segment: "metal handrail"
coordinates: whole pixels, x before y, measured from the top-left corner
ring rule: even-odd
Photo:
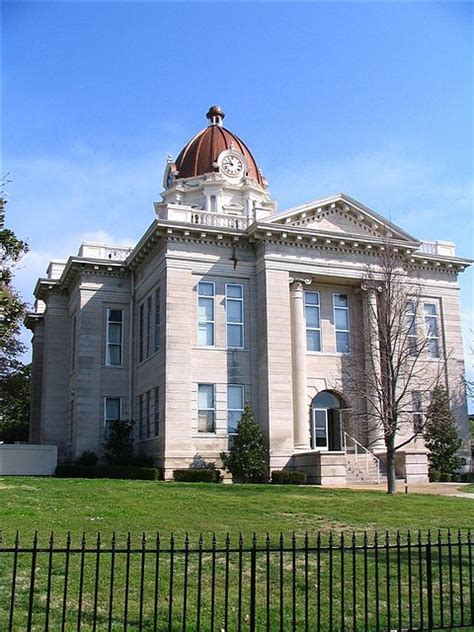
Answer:
[[[362,449],[364,455],[365,452],[366,468],[366,473],[369,474],[369,457],[372,459],[376,466],[377,470],[377,483],[380,483],[380,459],[364,446],[356,439],[350,435],[345,431],[343,431],[343,437],[344,451],[347,456],[348,452],[347,439],[348,439],[354,443],[354,453],[358,462],[359,453],[358,448]]]

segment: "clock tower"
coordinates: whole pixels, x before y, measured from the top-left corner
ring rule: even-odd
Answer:
[[[158,214],[162,216],[164,206],[171,204],[193,209],[197,212],[203,212],[245,217],[248,222],[263,219],[276,211],[276,203],[270,199],[266,182],[252,154],[244,142],[234,133],[223,127],[224,111],[218,106],[212,106],[206,114],[209,124],[187,143],[174,162],[170,157],[165,169],[163,181],[164,190],[162,194],[163,202],[155,205]]]

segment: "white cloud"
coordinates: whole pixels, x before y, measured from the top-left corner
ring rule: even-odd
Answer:
[[[452,181],[447,179],[436,164],[428,162],[425,156],[419,157],[410,148],[392,145],[379,150],[367,151],[340,159],[332,159],[323,154],[320,159],[309,164],[275,172],[270,182],[272,194],[280,203],[280,209],[342,191],[356,198],[421,239],[445,239],[455,241],[468,252],[472,246],[472,237],[466,236],[466,228],[472,221],[472,201],[474,197],[474,182],[467,180]],[[453,213],[458,218],[456,223],[452,223]]]

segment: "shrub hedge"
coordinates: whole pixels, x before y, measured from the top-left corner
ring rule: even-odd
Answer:
[[[98,462],[98,458],[97,454],[92,451],[87,450],[82,452],[80,456],[76,459],[75,464],[82,466],[96,466]]]
[[[173,470],[173,480],[177,482],[206,482],[219,483],[222,479],[220,471],[216,469],[206,468],[197,468],[191,469],[179,469]]]
[[[442,482],[451,482],[452,480],[452,475],[451,473],[447,473],[443,472],[441,473],[440,474],[439,481]]]
[[[127,466],[103,465],[92,466],[76,465],[58,465],[55,472],[55,476],[63,478],[88,478],[97,479],[101,478],[120,479],[149,480],[160,480],[160,470],[156,468],[151,468]]]
[[[299,471],[283,470],[273,470],[271,478],[271,482],[274,484],[290,484],[299,485],[307,483],[307,473]]]
[[[438,470],[432,469],[429,472],[429,481],[432,482],[439,482],[441,474]]]

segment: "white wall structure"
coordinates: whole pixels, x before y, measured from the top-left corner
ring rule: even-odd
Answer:
[[[13,445],[0,444],[0,475],[43,476],[49,476],[54,475],[58,460],[57,449],[56,445],[11,444]]]
[[[174,468],[197,466],[209,460],[218,464],[220,451],[227,450],[245,401],[251,403],[270,450],[270,468],[303,468],[312,483],[342,485],[351,480],[374,480],[383,475],[384,442],[380,427],[370,426],[368,398],[349,391],[348,380],[357,344],[368,349],[378,330],[366,316],[378,301],[376,291],[363,285],[368,267],[373,266],[389,243],[408,287],[419,288],[420,306],[413,324],[416,337],[432,336],[432,351],[420,359],[428,376],[438,373],[449,392],[466,458],[469,452],[457,275],[471,263],[455,254],[454,245],[445,241],[423,243],[347,194],[339,193],[279,213],[251,151],[236,135],[223,127],[224,113],[215,105],[208,113],[209,125],[188,142],[176,160],[166,163],[162,199],[154,204],[156,217],[133,250],[86,242],[68,261],[52,261],[46,278],[39,279],[35,289],[37,308],[26,320],[33,333],[33,386],[31,440],[57,445],[61,461],[71,461],[88,449],[102,455],[108,424],[115,420],[134,420],[136,451],[153,459],[169,479]],[[418,436],[404,446],[397,461],[398,473],[416,481],[427,480],[427,454],[422,438]],[[399,439],[409,438],[429,402],[418,400],[416,383],[407,395],[420,403],[406,417]]]

